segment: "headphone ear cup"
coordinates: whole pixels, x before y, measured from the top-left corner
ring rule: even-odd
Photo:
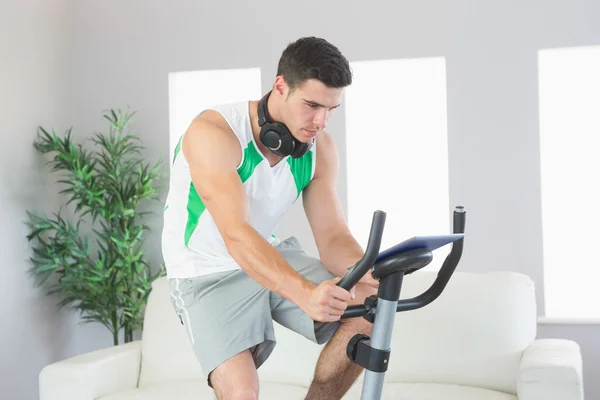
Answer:
[[[269,127],[263,127],[265,128],[261,129],[260,136],[261,142],[266,146],[271,149],[273,148],[277,148],[279,145],[279,140],[280,142],[279,135],[274,131],[267,128]]]
[[[265,123],[261,129],[259,137],[260,135],[261,142],[277,155],[284,157],[291,154],[294,151],[295,143],[288,130],[284,127],[277,123]]]

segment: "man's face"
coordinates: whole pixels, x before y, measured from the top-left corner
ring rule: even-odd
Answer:
[[[305,143],[309,142],[321,131],[326,127],[329,118],[335,109],[339,107],[341,98],[343,93],[343,89],[330,88],[326,86],[320,81],[311,79],[298,86],[294,91],[289,92],[281,112],[283,117],[283,121],[295,137],[300,141]]]

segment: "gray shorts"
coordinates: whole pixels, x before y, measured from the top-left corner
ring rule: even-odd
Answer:
[[[250,349],[257,369],[265,362],[275,347],[276,341],[274,333],[273,320],[318,344],[323,344],[331,338],[339,326],[339,322],[315,322],[294,303],[265,288],[241,270],[217,273],[195,278],[169,279],[172,304],[187,332],[197,358],[210,386],[210,373],[223,362],[245,350]],[[291,237],[282,242],[276,247],[292,267],[307,279],[317,284],[334,277],[323,265],[319,259],[309,256],[303,251],[295,238]]]

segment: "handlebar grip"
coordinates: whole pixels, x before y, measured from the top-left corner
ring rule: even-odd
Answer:
[[[354,267],[337,283],[337,285],[349,291],[353,287],[358,283],[358,282],[373,265],[379,253],[386,217],[386,213],[380,210],[376,210],[373,215],[370,233],[366,250],[362,259],[356,263]]]
[[[454,211],[453,222],[453,233],[464,233],[465,231],[465,211],[463,206],[456,206]]]

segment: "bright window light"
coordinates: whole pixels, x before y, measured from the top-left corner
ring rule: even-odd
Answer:
[[[381,248],[385,249],[412,236],[451,233],[451,211],[449,203],[449,193],[445,58],[436,57],[419,59],[367,61],[351,63],[354,78],[351,86],[347,88],[345,98],[346,111],[348,198],[348,222],[351,230],[363,247],[367,244],[373,212],[379,209],[386,212],[387,216]],[[450,246],[434,251],[434,261],[426,268],[438,270],[450,250]]]
[[[181,137],[189,126],[190,122],[203,110],[209,106],[260,98],[261,94],[261,72],[259,68],[250,68],[246,69],[233,69],[175,72],[169,74],[169,118],[170,140],[170,164],[172,164],[174,151]]]
[[[539,52],[539,101],[543,238],[545,310],[546,317],[567,318],[600,318],[600,292],[597,287],[600,276],[600,266],[595,251],[600,241],[600,73],[600,47],[580,47],[572,48],[543,50]]]

